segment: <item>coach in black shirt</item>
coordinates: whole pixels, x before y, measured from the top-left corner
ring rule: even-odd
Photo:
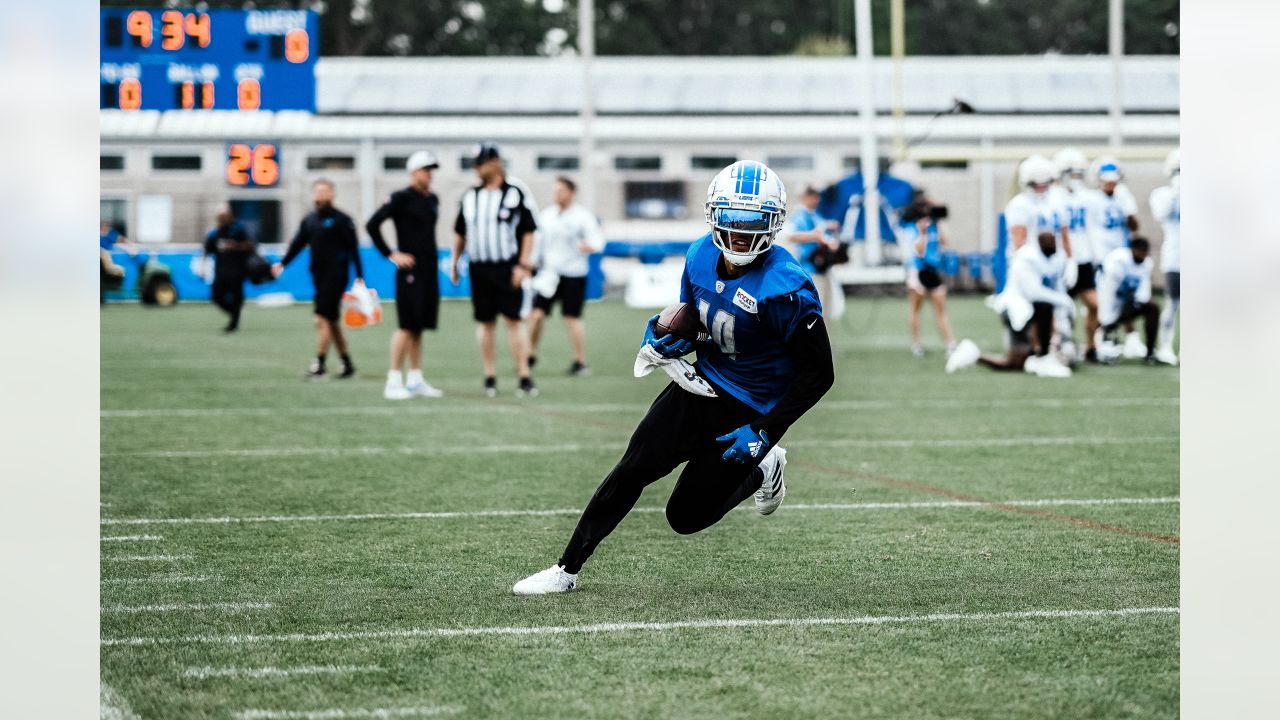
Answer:
[[[326,373],[325,363],[330,343],[336,344],[343,363],[341,378],[350,378],[355,372],[338,319],[341,300],[349,279],[349,265],[354,264],[357,281],[364,282],[355,226],[352,218],[333,207],[335,192],[332,181],[321,179],[312,184],[315,209],[304,218],[283,259],[273,267],[273,275],[278,277],[285,267],[306,247],[311,247],[310,269],[315,285],[315,319],[317,335],[317,359],[306,375],[311,378],[322,378]]]
[[[406,168],[410,176],[410,186],[393,193],[388,202],[381,206],[367,222],[366,228],[376,248],[396,265],[396,305],[399,327],[392,337],[390,367],[384,393],[386,399],[407,399],[414,396],[439,397],[443,393],[424,380],[421,368],[422,330],[436,330],[439,304],[438,261],[435,227],[439,216],[438,198],[430,190],[433,171],[439,167],[437,159],[429,151],[419,151],[409,157]],[[393,251],[383,237],[382,226],[388,219],[392,220],[396,231],[397,249]],[[400,376],[407,357],[410,366],[407,379]]]
[[[247,266],[248,260],[255,252],[255,247],[244,227],[236,221],[229,205],[223,205],[216,217],[217,226],[207,234],[204,248],[206,257],[212,256],[214,260],[214,278],[211,290],[211,300],[231,317],[224,330],[229,333],[237,330],[244,301],[244,283],[248,274]]]
[[[507,176],[497,145],[485,142],[476,147],[473,167],[480,183],[464,193],[455,223],[455,238],[451,262],[451,280],[456,285],[460,279],[459,265],[464,249],[469,257],[469,273],[474,318],[480,326],[479,340],[485,374],[484,391],[487,396],[496,396],[495,319],[501,313],[507,326],[509,344],[520,380],[519,396],[537,395],[529,373],[527,339],[520,321],[523,292],[522,283],[532,275],[533,234],[536,229],[536,205],[524,184]]]

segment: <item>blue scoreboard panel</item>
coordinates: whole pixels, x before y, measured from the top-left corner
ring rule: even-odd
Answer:
[[[101,91],[100,108],[127,110],[315,110],[315,63],[319,49],[318,17],[314,12],[299,10],[235,10],[125,9],[115,8],[100,10],[100,75]]]

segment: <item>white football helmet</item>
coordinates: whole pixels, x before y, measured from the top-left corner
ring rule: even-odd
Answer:
[[[1167,154],[1164,164],[1164,172],[1171,178],[1180,174],[1180,148],[1175,148]]]
[[[759,161],[739,161],[725,168],[716,175],[709,186],[705,206],[705,216],[710,226],[713,242],[729,262],[739,266],[748,264],[771,247],[785,220],[787,200],[785,186],[776,173]],[[741,252],[733,250],[729,234],[754,236],[748,250]]]
[[[1029,189],[1035,192],[1046,192],[1057,175],[1057,167],[1053,161],[1041,155],[1032,155],[1021,162],[1018,172],[1019,184],[1024,190]]]
[[[1101,183],[1110,182],[1119,182],[1124,176],[1121,167],[1115,158],[1108,156],[1103,156],[1096,159],[1093,164],[1092,170],[1097,182]]]
[[[1053,161],[1057,165],[1059,176],[1064,182],[1074,185],[1083,181],[1088,170],[1088,160],[1081,152],[1074,148],[1069,147],[1062,149],[1054,155]]]

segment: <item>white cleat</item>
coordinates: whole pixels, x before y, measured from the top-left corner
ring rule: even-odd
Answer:
[[[413,397],[410,392],[403,384],[389,384],[384,387],[384,398],[390,400],[405,400]]]
[[[1062,364],[1054,355],[1051,354],[1038,358],[1033,371],[1038,377],[1061,378],[1068,378],[1072,376],[1072,372],[1070,368]],[[1030,364],[1032,358],[1028,358],[1028,368]]]
[[[1158,348],[1154,354],[1154,359],[1158,362],[1167,365],[1174,366],[1178,366],[1178,357],[1170,347]]]
[[[444,395],[443,391],[433,386],[424,380],[423,381],[410,383],[405,389],[412,396],[434,398],[438,398]]]
[[[781,447],[774,447],[761,462],[759,466],[764,475],[761,487],[754,495],[756,509],[762,515],[768,515],[774,512],[782,502],[785,496],[784,469],[787,461],[786,457],[787,451]]]
[[[568,592],[576,588],[576,574],[567,573],[562,566],[555,565],[526,578],[513,585],[514,594],[529,595],[536,595]]]
[[[1136,331],[1127,335],[1123,347],[1123,357],[1126,359],[1142,359],[1146,357],[1148,348]]]
[[[953,373],[957,371],[974,365],[978,360],[981,353],[977,345],[972,341],[968,339],[962,339],[951,353],[946,364],[946,373]]]

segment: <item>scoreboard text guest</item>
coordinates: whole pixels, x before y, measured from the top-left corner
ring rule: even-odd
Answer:
[[[201,12],[172,9],[136,9],[119,8],[100,10],[101,109],[140,110],[220,109],[227,110],[315,110],[315,84],[314,67],[319,48],[318,17],[314,12],[299,10],[210,10]]]

